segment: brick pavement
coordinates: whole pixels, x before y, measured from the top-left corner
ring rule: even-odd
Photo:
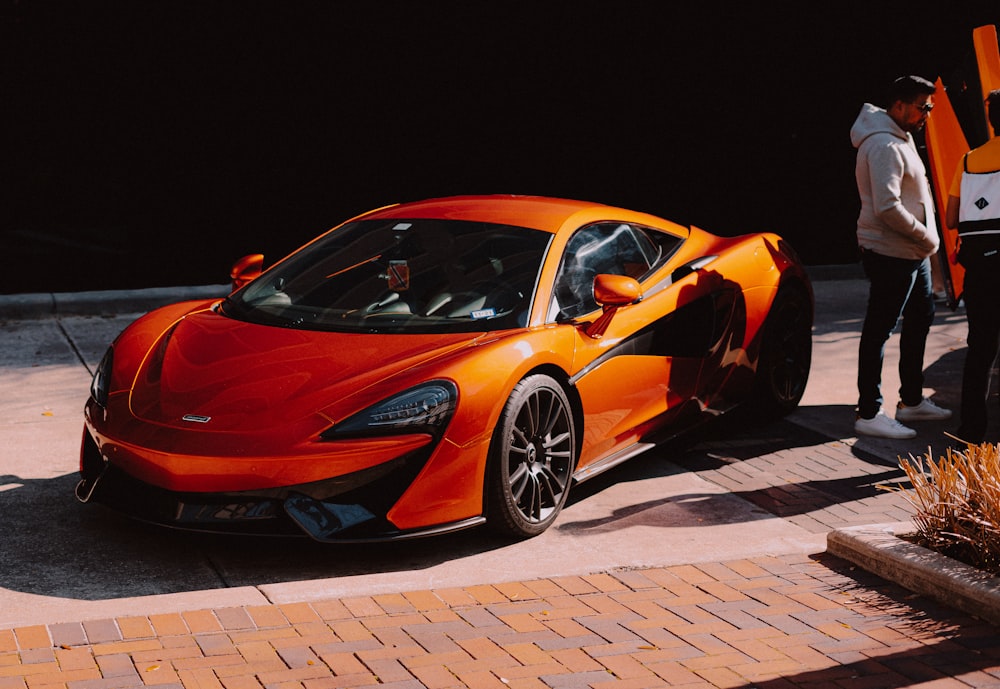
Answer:
[[[755,687],[759,689],[811,688],[1000,687],[1000,652],[995,627],[912,594],[830,556],[795,555],[509,583],[282,605],[264,605],[0,630],[0,689],[110,689],[146,686],[195,689],[331,689],[337,687],[522,688],[617,687]]]
[[[850,441],[833,439],[787,420],[758,427],[739,425],[738,429],[716,434],[717,439],[704,441],[672,461],[683,467],[774,514],[813,533],[823,533],[849,526],[907,521],[914,511],[902,492],[884,488],[906,488],[909,484],[899,465],[859,449]]]

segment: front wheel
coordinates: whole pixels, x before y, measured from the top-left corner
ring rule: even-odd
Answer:
[[[538,374],[522,379],[514,388],[505,406],[491,444],[487,475],[487,516],[490,527],[503,534],[523,538],[533,537],[543,532],[553,523],[566,501],[575,464],[576,432],[573,415],[567,396],[561,386],[549,376]]]

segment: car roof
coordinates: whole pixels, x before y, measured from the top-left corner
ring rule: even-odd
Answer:
[[[664,226],[684,233],[683,228],[660,218],[599,203],[537,196],[501,195],[485,195],[481,196],[457,196],[420,201],[395,205],[375,210],[361,217],[366,219],[385,218],[439,218],[487,222],[525,227],[555,233],[568,224],[568,220],[575,219],[580,223],[611,219]]]

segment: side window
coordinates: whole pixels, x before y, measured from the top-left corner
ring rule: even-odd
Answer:
[[[593,293],[593,280],[599,274],[625,275],[638,279],[646,275],[659,257],[660,251],[644,232],[627,224],[617,223],[599,223],[582,228],[569,240],[556,278],[553,303],[549,314],[555,319],[566,319],[578,317],[597,308]]]

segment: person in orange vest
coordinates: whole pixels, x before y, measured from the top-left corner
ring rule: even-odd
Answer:
[[[1000,136],[996,136],[985,144],[970,151],[963,158],[954,176],[946,209],[946,225],[959,233],[958,260],[965,269],[963,298],[968,322],[967,351],[963,370],[960,421],[956,436],[967,443],[978,444],[984,442],[988,424],[987,402],[993,366],[1000,348],[1000,299],[996,296],[1000,290]],[[987,97],[988,119],[996,135],[1000,134],[1000,90],[994,90]]]

